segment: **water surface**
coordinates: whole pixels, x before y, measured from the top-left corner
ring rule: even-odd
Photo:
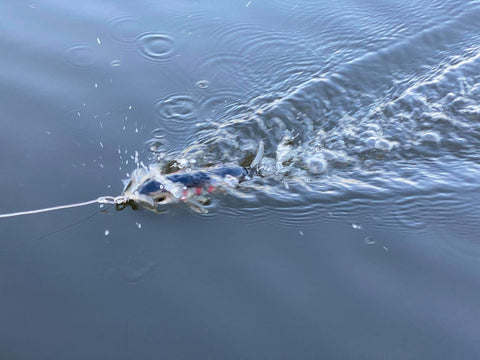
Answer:
[[[200,168],[220,164],[247,164],[261,140],[266,146],[258,177],[229,193],[216,195],[204,216],[193,212],[184,204],[169,207],[162,215],[140,210],[92,207],[1,221],[0,264],[0,355],[8,359],[256,358],[474,358],[478,351],[480,245],[478,241],[480,153],[480,47],[480,3],[476,1],[298,1],[190,2],[51,2],[5,2],[0,5],[0,98],[1,213],[87,200],[122,191],[122,183],[138,165],[135,160],[174,172],[172,165]]]

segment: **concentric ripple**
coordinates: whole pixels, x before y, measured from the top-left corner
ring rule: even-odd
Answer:
[[[200,105],[202,115],[208,118],[213,118],[217,120],[227,117],[246,109],[242,94],[229,89],[216,89],[215,91],[211,91],[206,94]]]
[[[133,45],[137,44],[137,40],[138,36],[142,33],[141,29],[141,25],[139,20],[133,17],[127,16],[123,16],[114,18],[108,21],[110,29],[110,32],[113,38],[120,43],[126,45]]]
[[[198,108],[197,104],[193,97],[189,95],[185,95],[172,95],[164,99],[162,99],[156,102],[155,107],[157,115],[161,118],[170,121],[175,122],[180,125],[191,119],[196,116]]]
[[[232,83],[246,89],[253,86],[255,83],[254,75],[252,71],[252,66],[246,58],[234,53],[217,53],[200,59],[199,59],[196,73],[210,81],[211,83],[215,83],[219,86],[224,86]]]
[[[185,94],[173,94],[155,103],[155,112],[160,122],[161,128],[156,130],[156,133],[162,133],[164,137],[173,144],[180,145],[185,145],[190,135],[195,132],[199,108],[197,102],[192,95]],[[153,141],[156,142],[155,138]]]
[[[97,59],[95,54],[93,50],[88,45],[82,44],[77,44],[69,47],[65,50],[65,59],[71,64],[77,67],[84,68],[88,67],[94,64]]]
[[[176,50],[175,46],[176,46],[174,38],[170,36],[165,34],[155,33],[145,33],[137,37],[137,40],[140,52],[144,58],[150,61],[155,62],[162,62],[167,61],[172,58],[175,54]]]

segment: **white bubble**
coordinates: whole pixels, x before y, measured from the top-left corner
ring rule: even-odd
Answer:
[[[393,148],[393,144],[389,141],[385,139],[378,139],[375,144],[375,148],[385,151],[389,151]]]
[[[307,160],[307,162],[308,170],[313,174],[320,174],[326,171],[328,164],[326,160],[322,157],[318,156],[315,156]]]
[[[433,132],[426,132],[421,135],[421,141],[424,142],[430,143],[439,144],[441,139],[439,135],[437,133]]]
[[[110,230],[105,230],[104,234],[106,235],[104,236],[108,236],[110,232],[108,231]]]
[[[393,143],[383,138],[373,136],[368,138],[365,141],[367,148],[371,149],[375,148],[376,149],[384,151],[390,151],[393,147]]]

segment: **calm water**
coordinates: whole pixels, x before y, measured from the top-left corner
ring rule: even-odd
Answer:
[[[3,1],[0,5],[0,144],[2,213],[88,200],[122,193],[122,183],[136,167],[135,159],[173,171],[172,165],[199,168],[219,164],[247,164],[261,139],[266,145],[259,176],[230,193],[215,195],[206,215],[194,213],[184,204],[167,208],[161,215],[142,210],[90,207],[0,221],[0,358],[7,359],[335,359],[476,358],[480,350],[480,239],[478,235],[480,212],[480,1],[271,1],[155,2],[45,0],[41,1]]]

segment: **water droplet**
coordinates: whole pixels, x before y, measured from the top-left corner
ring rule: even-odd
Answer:
[[[371,237],[366,237],[364,240],[365,244],[368,245],[372,245],[376,243]]]
[[[105,236],[108,236],[110,232],[108,231],[110,230],[105,230],[104,234],[105,232]]]
[[[113,67],[119,67],[121,65],[121,61],[117,59],[115,59],[111,61],[110,65]]]
[[[175,51],[175,42],[173,38],[169,36],[164,34],[152,33],[147,33],[139,36],[137,39],[139,46],[140,51],[145,58],[152,61],[164,61],[170,59],[174,55]]]

